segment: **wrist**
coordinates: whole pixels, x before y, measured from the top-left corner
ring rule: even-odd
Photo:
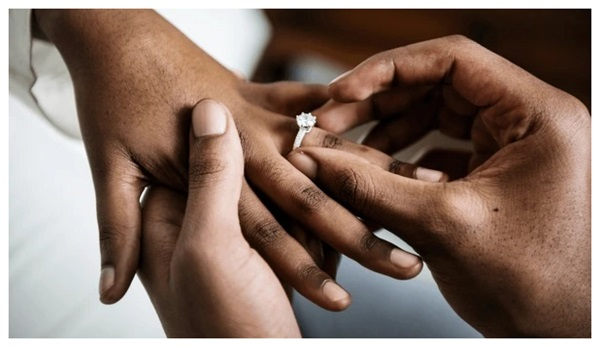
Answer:
[[[118,92],[119,98],[140,100],[147,97],[159,99],[175,112],[179,112],[183,108],[190,108],[201,99],[212,98],[225,102],[238,99],[240,80],[230,71],[226,69],[204,52],[176,28],[154,11],[148,10],[35,10],[34,15],[44,35],[56,45],[67,65],[74,83],[78,98],[91,96],[96,101],[101,94],[107,93],[108,100],[113,99]]]

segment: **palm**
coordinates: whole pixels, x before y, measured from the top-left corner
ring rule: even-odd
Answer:
[[[258,332],[264,333],[265,327],[274,331],[273,335],[277,335],[283,324],[294,320],[289,301],[281,284],[267,264],[248,244],[243,238],[238,226],[233,235],[239,235],[223,241],[219,249],[200,244],[192,246],[207,256],[190,257],[178,241],[183,226],[186,200],[183,196],[165,188],[149,190],[144,202],[141,262],[139,276],[148,292],[169,336],[190,336],[209,327],[214,334],[244,336],[250,336]],[[231,327],[228,322],[238,314],[251,319],[253,326],[239,325]],[[176,302],[184,300],[186,309],[184,315]]]

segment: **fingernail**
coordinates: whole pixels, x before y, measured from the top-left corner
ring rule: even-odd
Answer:
[[[416,179],[423,181],[432,182],[441,182],[444,176],[444,173],[440,171],[434,170],[429,169],[421,167],[418,167],[415,171],[415,175]]]
[[[100,277],[99,286],[99,293],[101,297],[102,297],[104,293],[110,289],[113,286],[114,282],[115,274],[114,267],[112,266],[106,266],[102,268]]]
[[[334,302],[345,300],[349,299],[349,294],[337,284],[331,280],[327,280],[323,286],[322,290],[324,295],[329,301]]]
[[[352,70],[348,70],[350,71],[347,71],[337,77],[330,82],[329,85],[330,85],[336,82],[349,74]]]
[[[198,138],[206,136],[217,135],[221,135],[226,131],[227,119],[227,113],[223,106],[212,100],[204,100],[197,104],[192,111],[192,119],[194,135]]]
[[[390,255],[390,261],[398,267],[405,269],[412,268],[420,262],[420,259],[416,256],[398,249],[393,249]]]
[[[315,161],[303,152],[297,152],[292,154],[288,159],[292,165],[294,165],[297,169],[303,173],[308,177],[312,179],[316,178],[317,172],[317,165]]]

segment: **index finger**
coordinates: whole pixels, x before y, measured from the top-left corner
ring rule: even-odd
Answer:
[[[507,89],[506,86],[514,73],[524,72],[511,63],[463,36],[456,35],[413,44],[376,54],[333,82],[328,89],[334,100],[342,102],[354,102],[364,100],[373,95],[397,86],[411,86],[432,85],[442,83],[451,84],[461,96],[476,106],[483,107],[496,103]]]

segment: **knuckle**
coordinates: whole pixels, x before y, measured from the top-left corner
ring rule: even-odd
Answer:
[[[439,47],[441,51],[450,56],[455,60],[471,55],[484,48],[476,42],[463,35],[456,34],[450,36],[444,37],[442,40],[443,44]],[[444,62],[439,62],[442,64]]]
[[[263,250],[266,248],[271,248],[281,240],[284,235],[282,227],[274,220],[258,220],[247,228],[242,228],[244,234],[250,245],[258,249]]]
[[[371,210],[369,202],[374,193],[373,183],[357,173],[354,169],[349,168],[342,170],[339,174],[339,179],[340,185],[339,191],[340,199],[355,209],[359,211],[364,215],[370,215]]]
[[[309,264],[303,263],[298,266],[296,271],[297,277],[300,282],[308,283],[312,283],[316,282],[319,283],[323,281],[326,276],[324,276],[324,272],[318,267],[314,264]]]
[[[445,37],[446,42],[451,45],[468,45],[474,42],[470,39],[464,35],[460,34],[456,34]]]
[[[227,166],[220,160],[215,158],[208,158],[200,158],[190,163],[189,172],[189,189],[191,190],[205,187],[219,180],[221,175]]]
[[[329,133],[326,133],[322,138],[319,146],[323,148],[335,149],[339,149],[343,144],[343,140],[337,136]]]
[[[369,252],[374,249],[375,246],[379,244],[382,241],[372,233],[365,233],[360,237],[359,242],[359,246],[361,251],[365,252]]]
[[[301,210],[305,213],[311,213],[316,212],[322,209],[328,198],[321,190],[314,186],[309,186],[301,189],[297,195],[296,200],[297,204]]]

